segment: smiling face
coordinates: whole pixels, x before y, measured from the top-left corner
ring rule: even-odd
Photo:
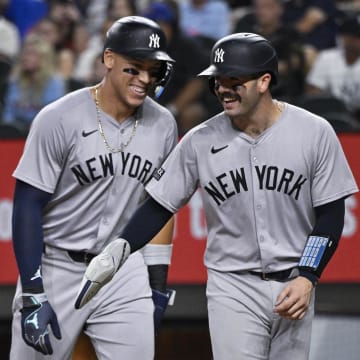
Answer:
[[[275,109],[269,87],[271,80],[271,76],[269,72],[252,76],[235,77],[215,76],[214,91],[224,109],[225,114],[229,116],[235,126],[242,130],[249,130],[248,126],[253,126],[252,130],[257,129],[261,131],[271,125],[278,117],[278,113]]]
[[[136,108],[142,104],[149,93],[153,90],[154,86],[158,79],[159,72],[161,65],[161,61],[155,60],[147,60],[131,59],[115,53],[110,50],[106,50],[104,54],[104,63],[108,71],[107,74],[107,79],[109,80],[116,95],[117,100],[121,102],[122,105],[128,108]]]
[[[217,96],[223,107],[225,112],[229,117],[234,118],[245,115],[251,111],[251,110],[257,102],[260,95],[258,91],[258,78],[250,77],[243,77],[239,78],[233,77],[227,77],[217,76],[215,79],[214,89]]]

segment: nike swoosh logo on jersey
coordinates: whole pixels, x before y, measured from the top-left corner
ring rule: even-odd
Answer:
[[[84,130],[82,132],[82,136],[85,137],[86,137],[98,131],[96,128],[95,130],[94,130],[87,132]]]
[[[211,151],[212,154],[214,154],[218,152],[223,150],[229,146],[230,145],[225,145],[225,146],[218,148],[214,148],[216,147],[212,146]]]

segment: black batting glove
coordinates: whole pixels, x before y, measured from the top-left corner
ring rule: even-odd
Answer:
[[[44,293],[38,294],[33,294],[27,293],[22,295],[23,303],[23,307],[21,311],[21,316],[22,336],[26,344],[45,355],[51,355],[53,351],[50,341],[49,334],[49,330],[48,326],[50,326],[54,335],[57,339],[61,339],[61,333],[56,314],[49,303],[45,294]]]

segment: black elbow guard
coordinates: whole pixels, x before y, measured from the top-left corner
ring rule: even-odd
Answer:
[[[330,236],[326,235],[309,235],[302,255],[300,259],[299,266],[300,275],[305,277],[309,279],[315,286],[324,269],[328,263],[337,248],[338,242],[333,240]]]

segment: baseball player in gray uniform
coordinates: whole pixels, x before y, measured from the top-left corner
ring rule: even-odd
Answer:
[[[358,191],[355,181],[335,132],[326,120],[302,109],[272,98],[269,86],[277,80],[278,68],[276,52],[271,44],[263,37],[250,33],[236,33],[216,41],[211,53],[211,65],[199,75],[208,77],[211,90],[222,104],[224,111],[194,128],[184,136],[145,188],[151,196],[137,211],[116,241],[122,249],[130,246],[132,252],[144,245],[172,215],[188,202],[193,193],[200,187],[208,230],[205,263],[208,271],[207,292],[209,324],[214,360],[234,359],[303,360],[308,358],[314,307],[314,289],[324,269],[337,247],[344,226],[345,198]],[[102,265],[101,259],[110,259],[120,256],[106,247],[103,253],[92,260],[85,274],[85,283],[81,285],[77,301],[86,300],[86,288],[99,287],[93,283],[110,271]]]
[[[112,25],[106,35],[103,54],[106,75],[100,84],[78,90],[45,107],[34,120],[24,148],[24,152],[14,173],[16,180],[13,216],[13,243],[20,276],[13,304],[12,340],[10,358],[31,360],[47,358],[50,353],[56,359],[70,359],[78,335],[83,331],[90,337],[98,358],[103,360],[126,359],[154,359],[154,321],[158,324],[169,300],[166,285],[167,268],[171,257],[171,231],[164,227],[163,233],[169,236],[159,236],[141,252],[133,253],[114,277],[119,278],[97,294],[86,308],[76,311],[73,307],[79,284],[90,260],[108,244],[117,253],[117,243],[111,242],[122,230],[135,210],[147,197],[144,186],[178,141],[176,122],[170,112],[151,98],[155,91],[164,87],[171,71],[172,60],[166,52],[166,37],[156,22],[140,17],[123,17]],[[171,229],[171,220],[166,226]],[[126,248],[123,257],[128,255]]]

